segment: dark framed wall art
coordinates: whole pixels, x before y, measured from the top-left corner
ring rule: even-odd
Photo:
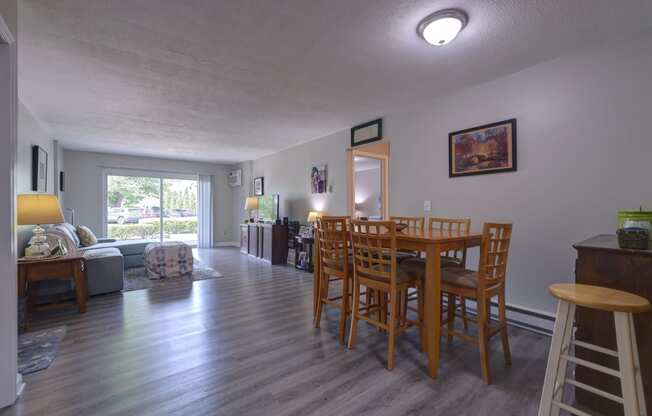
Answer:
[[[449,133],[449,177],[453,177],[504,172],[517,171],[516,143],[517,133],[516,118]]]
[[[32,145],[32,191],[43,193],[47,192],[47,182],[48,160],[48,153],[44,149],[37,145]]]
[[[254,190],[254,196],[260,196],[264,195],[264,178],[262,177],[256,177],[258,178],[254,178],[253,186]]]
[[[351,129],[351,147],[353,147],[372,142],[377,141],[382,139],[382,120],[381,118],[356,126]]]

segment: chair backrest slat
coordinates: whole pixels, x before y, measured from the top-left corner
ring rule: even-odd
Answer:
[[[397,265],[396,260],[396,223],[393,221],[359,221],[353,220],[351,228],[351,236],[353,252],[354,273],[359,277],[374,278],[385,280],[394,285],[396,284]]]
[[[425,217],[421,217],[399,216],[391,216],[390,219],[398,224],[406,224],[410,228],[424,229],[425,225]]]
[[[323,272],[327,274],[333,274],[341,276],[346,273],[349,268],[349,235],[348,229],[349,217],[320,217],[317,222],[317,231],[318,247],[320,255],[320,266]]]
[[[507,262],[512,232],[512,224],[504,223],[485,223],[483,229],[483,237],[481,246],[479,270],[479,287],[486,287],[505,283]]]
[[[443,232],[447,231],[452,232],[469,232],[471,224],[471,219],[465,218],[453,218],[431,217],[428,222],[430,230],[438,230]],[[447,251],[444,256],[456,262],[462,267],[464,267],[466,263],[466,249],[464,249]]]

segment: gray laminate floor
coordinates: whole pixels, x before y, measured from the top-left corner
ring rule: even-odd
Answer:
[[[419,352],[417,332],[413,330],[399,338],[394,371],[384,369],[386,337],[361,322],[358,348],[346,351],[336,340],[338,312],[328,311],[320,331],[312,327],[311,307],[312,275],[283,266],[272,266],[240,254],[236,249],[199,250],[202,262],[220,271],[225,278],[196,282],[192,286],[171,284],[166,287],[91,298],[87,314],[80,315],[71,310],[35,316],[30,323],[34,329],[67,324],[67,333],[58,356],[49,369],[25,377],[27,388],[15,407],[0,411],[1,415],[306,415],[535,415],[537,409],[549,342],[547,337],[514,328],[509,329],[514,365],[505,368],[498,338],[492,340],[491,363],[494,384],[486,387],[482,382],[477,348],[455,341],[450,347],[443,343],[440,374],[436,381],[427,377],[424,356]]]

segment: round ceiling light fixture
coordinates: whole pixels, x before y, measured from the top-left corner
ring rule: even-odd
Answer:
[[[417,34],[428,43],[435,46],[442,46],[451,42],[467,24],[468,18],[465,12],[457,9],[447,9],[433,13],[422,20],[417,27]]]

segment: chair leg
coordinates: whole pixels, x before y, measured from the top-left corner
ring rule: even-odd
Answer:
[[[393,369],[393,360],[395,347],[396,337],[396,328],[398,321],[398,314],[399,310],[398,299],[398,293],[396,289],[392,289],[390,295],[389,301],[391,309],[389,319],[385,316],[386,321],[389,320],[388,324],[389,328],[388,332],[389,340],[388,344],[387,367],[388,371]],[[385,298],[387,295],[385,293]]]
[[[502,345],[505,361],[506,365],[511,365],[511,354],[509,346],[508,336],[508,332],[506,318],[506,306],[505,293],[501,292],[498,297],[499,321],[501,335]]]
[[[385,292],[378,291],[379,305],[380,305],[379,318],[380,322],[387,324],[388,322],[388,317],[387,319],[388,314],[387,303],[388,305],[387,293]],[[379,331],[381,332],[385,331],[380,328],[379,327]]]
[[[478,306],[478,341],[480,353],[482,374],[484,382],[488,385],[491,384],[490,370],[489,365],[489,360],[487,324],[488,322],[486,302],[484,295],[477,296]]]
[[[451,293],[447,293],[447,305],[448,303],[447,312],[447,342],[450,344],[453,340],[453,335],[452,333],[454,330],[456,306],[456,296]]]
[[[402,292],[401,299],[401,325],[403,326],[407,325],[407,312],[409,292],[409,288],[405,288]]]
[[[464,332],[468,332],[468,320],[467,311],[466,298],[462,296],[461,298],[460,296],[461,311],[463,324]]]
[[[421,349],[422,353],[426,351],[425,337],[424,314],[424,302],[425,298],[424,294],[423,285],[419,284],[417,287],[417,298],[418,306],[417,304],[418,311],[419,333]]]
[[[348,343],[348,348],[353,349],[357,340],[357,328],[360,304],[360,286],[354,278],[353,287],[353,306],[351,316],[351,322],[350,333]],[[369,288],[367,288],[367,292],[369,295]]]
[[[339,334],[339,338],[340,344],[345,345],[346,335],[346,323],[348,318],[349,308],[349,280],[348,276],[345,276],[342,281],[342,295],[340,307]]]
[[[329,288],[329,280],[330,280],[328,276],[324,277],[323,273],[321,276],[321,281],[318,286],[318,301],[316,314],[314,324],[314,328],[320,328],[321,317],[324,305],[323,299],[325,293],[325,296],[328,296]]]

